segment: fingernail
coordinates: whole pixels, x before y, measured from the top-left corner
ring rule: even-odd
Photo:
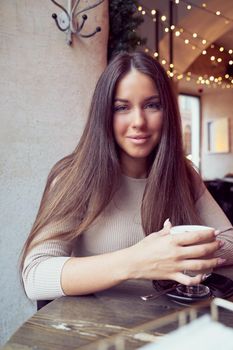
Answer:
[[[222,232],[219,230],[215,230],[214,233],[215,236],[217,236]]]
[[[204,281],[209,277],[211,276],[211,273],[207,274],[203,274],[202,279],[202,281]]]
[[[225,243],[225,241],[221,240],[219,240],[219,247],[221,248]]]
[[[163,226],[166,227],[171,224],[170,220],[168,217],[165,221]]]
[[[226,263],[226,259],[222,258],[218,258],[218,265],[222,265],[225,261]]]

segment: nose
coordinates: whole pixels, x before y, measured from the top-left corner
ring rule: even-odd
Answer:
[[[138,108],[134,110],[132,118],[132,126],[135,128],[142,128],[146,123],[145,114],[144,116],[144,111],[142,109]]]

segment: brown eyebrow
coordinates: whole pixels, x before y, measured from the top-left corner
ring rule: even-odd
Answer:
[[[145,99],[146,102],[156,99],[159,99],[159,95],[154,95],[152,96],[151,96]],[[122,102],[127,103],[128,101],[128,100],[120,98],[116,98],[115,97],[114,102]]]
[[[117,98],[113,100],[115,101],[113,102],[128,102],[128,100],[119,98]]]
[[[153,95],[153,96],[146,98],[145,101],[150,101],[155,99],[159,99],[159,95]]]

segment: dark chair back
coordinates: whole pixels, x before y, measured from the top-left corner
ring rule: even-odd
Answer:
[[[46,305],[52,301],[53,300],[38,300],[37,303],[37,312],[39,310]]]
[[[228,182],[220,179],[218,179],[214,180],[204,181],[209,191],[222,209],[233,225],[233,184],[232,182]]]

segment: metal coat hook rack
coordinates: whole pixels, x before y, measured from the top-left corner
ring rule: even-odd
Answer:
[[[54,19],[57,26],[60,31],[66,32],[66,38],[67,44],[72,45],[72,34],[75,34],[84,38],[88,38],[93,36],[97,33],[101,31],[101,27],[98,26],[92,33],[88,34],[82,34],[81,32],[83,28],[88,17],[85,12],[94,8],[101,4],[105,0],[100,0],[93,4],[88,6],[81,10],[78,10],[78,6],[81,0],[68,0],[67,9],[60,4],[54,0],[50,0],[63,11],[59,14],[53,13],[52,18]],[[84,13],[82,16],[82,20],[80,25],[77,18],[81,13]]]

